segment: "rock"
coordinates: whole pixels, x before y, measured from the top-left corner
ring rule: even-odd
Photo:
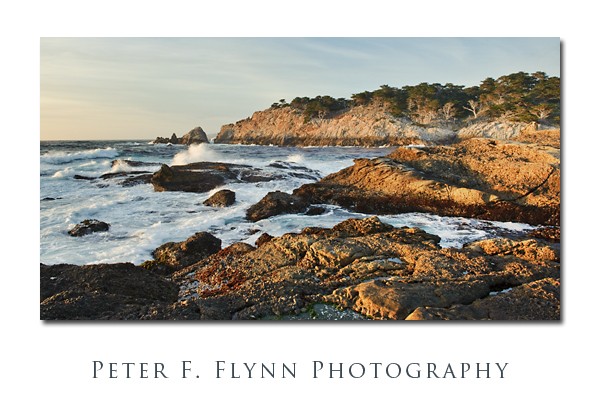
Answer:
[[[326,203],[351,208],[358,212],[380,214],[414,212],[427,212],[445,216],[457,216],[490,220],[521,222],[536,225],[560,225],[560,158],[551,153],[529,146],[506,141],[496,141],[485,139],[470,139],[453,146],[446,146],[415,148],[399,148],[386,157],[371,159],[356,159],[355,165],[328,176],[317,183],[303,185],[292,193],[312,204]]]
[[[97,179],[95,177],[91,177],[79,175],[78,176],[77,174],[73,176],[74,179],[81,180],[93,180]]]
[[[196,127],[182,137],[180,143],[187,145],[205,143],[209,142],[206,134],[201,127]]]
[[[151,179],[155,191],[175,191],[196,192],[200,193],[207,192],[228,183],[234,183],[245,182],[254,183],[260,181],[267,181],[279,178],[282,176],[266,173],[261,170],[253,168],[250,166],[216,162],[199,162],[186,165],[182,165],[170,167],[164,163],[158,172],[154,173]]]
[[[268,242],[273,239],[273,236],[272,236],[265,232],[265,233],[262,234],[255,242],[256,247],[260,247]]]
[[[227,207],[232,205],[235,201],[235,192],[225,189],[217,192],[208,199],[203,202],[204,205],[215,207]]]
[[[310,216],[319,215],[320,215],[326,212],[326,209],[322,207],[318,206],[311,206],[305,214]]]
[[[543,306],[535,315],[541,319],[556,319],[559,315],[558,296],[551,299],[548,291],[531,291],[536,282],[559,280],[560,268],[555,247],[535,240],[483,240],[461,249],[439,247],[440,238],[416,228],[397,228],[381,222],[376,216],[362,220],[351,219],[337,225],[333,229],[311,228],[300,234],[287,234],[259,244],[255,248],[244,243],[238,243],[173,274],[173,280],[180,285],[180,297],[187,298],[212,319],[254,319],[275,315],[295,314],[313,303],[331,303],[376,319],[414,319],[417,312],[426,309],[445,312],[450,318],[463,319],[448,312],[463,308],[472,308],[504,291],[525,291],[528,301],[522,316],[532,316],[527,310],[537,302],[551,307],[542,315]],[[508,301],[492,305],[484,304],[489,319],[521,319]],[[433,319],[434,315],[421,316]]]
[[[206,232],[200,232],[182,242],[169,242],[162,245],[152,252],[154,260],[145,262],[140,266],[162,274],[168,274],[197,262],[221,250],[221,240]]]
[[[40,316],[42,320],[53,319],[114,319],[116,313],[129,309],[133,306],[149,305],[155,303],[166,303],[170,305],[177,301],[178,288],[176,284],[167,281],[143,268],[135,266],[130,263],[118,263],[81,266],[63,264],[48,266],[41,264],[40,269],[40,291],[41,305]]]
[[[458,135],[459,139],[478,138],[507,139],[515,138],[520,135],[523,131],[531,131],[531,124],[505,121],[495,121],[489,122],[485,121],[483,122],[479,122],[461,129],[459,130]]]
[[[214,143],[273,145],[284,146],[366,146],[374,147],[428,143],[443,143],[454,139],[456,134],[454,130],[443,127],[424,127],[415,125],[406,120],[395,117],[380,107],[368,106],[359,106],[339,111],[323,118],[316,118],[306,121],[301,109],[286,107],[255,112],[251,118],[240,120],[235,124],[223,125]]]
[[[201,127],[196,127],[189,132],[181,138],[178,138],[174,132],[171,138],[157,137],[153,143],[156,144],[182,144],[187,145],[203,143],[208,143],[208,139],[206,134]]]
[[[93,219],[87,219],[82,222],[77,224],[74,228],[67,232],[72,236],[81,236],[95,232],[102,231],[109,231],[110,224]]]
[[[302,198],[279,191],[270,192],[262,199],[257,203],[251,206],[246,213],[246,219],[254,222],[277,215],[285,213],[304,213],[308,208],[309,204],[305,202]]]
[[[419,307],[408,316],[406,320],[556,320],[560,319],[560,280],[552,278],[547,278],[525,284],[504,293],[496,293],[485,298],[476,300],[468,305],[456,305],[449,308]]]
[[[527,234],[530,237],[543,239],[552,242],[560,242],[560,227],[543,227],[535,230]]]
[[[310,314],[301,314],[317,304],[334,304],[339,308],[360,313],[362,317],[387,320],[416,319],[525,319],[548,320],[560,318],[560,253],[558,245],[530,238],[520,239],[495,238],[469,243],[462,248],[440,248],[439,237],[411,227],[395,228],[375,216],[364,219],[349,219],[331,228],[309,227],[301,233],[272,237],[263,233],[256,247],[240,242],[220,250],[220,241],[207,233],[199,233],[183,242],[165,244],[154,252],[155,261],[143,264],[152,271],[129,264],[86,266],[40,266],[41,319],[177,319],[228,320],[294,317],[300,319],[310,319]]]

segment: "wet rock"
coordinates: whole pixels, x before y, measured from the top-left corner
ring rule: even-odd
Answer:
[[[168,167],[170,166],[163,164],[160,170],[153,175],[151,179],[155,191],[173,191],[196,192],[201,193],[210,191],[227,183],[236,182],[244,182],[253,183],[259,181],[267,181],[282,177],[277,175],[266,174],[260,170],[251,167],[251,166],[214,162],[199,162],[186,165]]]
[[[217,192],[210,197],[210,198],[203,202],[204,205],[215,207],[227,207],[232,205],[235,201],[235,192],[225,189]]]
[[[153,260],[145,262],[141,266],[145,268],[161,274],[168,274],[197,262],[221,250],[221,240],[206,232],[200,232],[182,242],[169,242],[162,245],[152,252]]]
[[[94,219],[87,219],[79,223],[72,229],[68,231],[69,235],[74,236],[81,236],[89,234],[100,231],[109,231],[110,224]]]
[[[90,177],[76,174],[76,175],[73,176],[74,179],[81,180],[93,180],[97,179],[94,177]]]
[[[305,214],[310,216],[319,215],[320,215],[326,212],[326,209],[322,207],[318,206],[311,206]]]
[[[310,205],[302,199],[303,198],[279,191],[270,192],[262,199],[257,203],[251,206],[246,213],[246,219],[254,222],[260,220],[284,213],[304,213]]]

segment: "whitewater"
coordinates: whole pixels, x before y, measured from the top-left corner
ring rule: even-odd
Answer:
[[[384,156],[396,148],[316,147],[289,147],[205,144],[189,146],[154,144],[147,141],[41,141],[40,146],[40,261],[45,264],[87,264],[129,262],[136,264],[152,259],[151,252],[165,242],[185,240],[197,232],[207,231],[222,240],[222,248],[239,241],[253,244],[264,231],[273,236],[299,231],[310,226],[331,227],[347,219],[370,216],[327,204],[322,215],[285,214],[256,222],[245,221],[246,210],[270,192],[277,190],[289,193],[304,184],[310,183],[352,165],[354,159]],[[155,192],[152,184],[123,185],[123,177],[100,178],[104,175],[118,176],[122,172],[157,172],[162,164],[181,165],[202,161],[240,164],[280,172],[280,177],[270,181],[254,183],[230,183],[205,193],[173,192]],[[419,213],[379,216],[381,220],[396,226],[418,227],[441,237],[442,247],[459,247],[470,241],[531,230],[535,227],[519,223],[508,223],[448,217]],[[110,224],[110,230],[73,238],[67,232],[84,219],[96,219]],[[230,189],[236,193],[236,202],[228,208],[212,208],[202,203],[220,189]]]

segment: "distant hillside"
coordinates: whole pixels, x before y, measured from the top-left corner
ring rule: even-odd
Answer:
[[[498,122],[502,124],[498,129],[507,129],[506,137],[512,137],[525,127],[521,124],[536,123],[549,128],[560,124],[560,78],[548,76],[542,72],[531,74],[520,72],[495,79],[487,78],[478,86],[467,88],[461,85],[422,83],[418,85],[399,88],[383,85],[377,90],[353,94],[351,99],[335,98],[329,96],[305,97],[296,97],[289,104],[284,100],[274,103],[268,109],[254,113],[251,117],[222,127],[214,143],[270,144],[284,146],[324,146],[328,145],[361,146],[402,145],[410,143],[431,142],[445,142],[455,137],[462,128],[484,122]]]

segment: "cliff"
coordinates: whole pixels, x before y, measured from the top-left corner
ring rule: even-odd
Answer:
[[[201,127],[196,127],[179,139],[174,132],[171,138],[157,137],[154,143],[157,144],[161,143],[165,144],[169,143],[174,144],[180,144],[187,145],[203,143],[207,143],[209,142],[206,134]]]
[[[449,128],[419,126],[411,123],[407,120],[395,117],[381,108],[373,106],[359,106],[339,111],[321,118],[312,118],[306,122],[301,109],[289,107],[272,108],[254,113],[251,118],[240,120],[235,124],[223,125],[214,143],[292,146],[371,146],[419,144],[424,143],[439,143],[453,139],[457,134]]]

